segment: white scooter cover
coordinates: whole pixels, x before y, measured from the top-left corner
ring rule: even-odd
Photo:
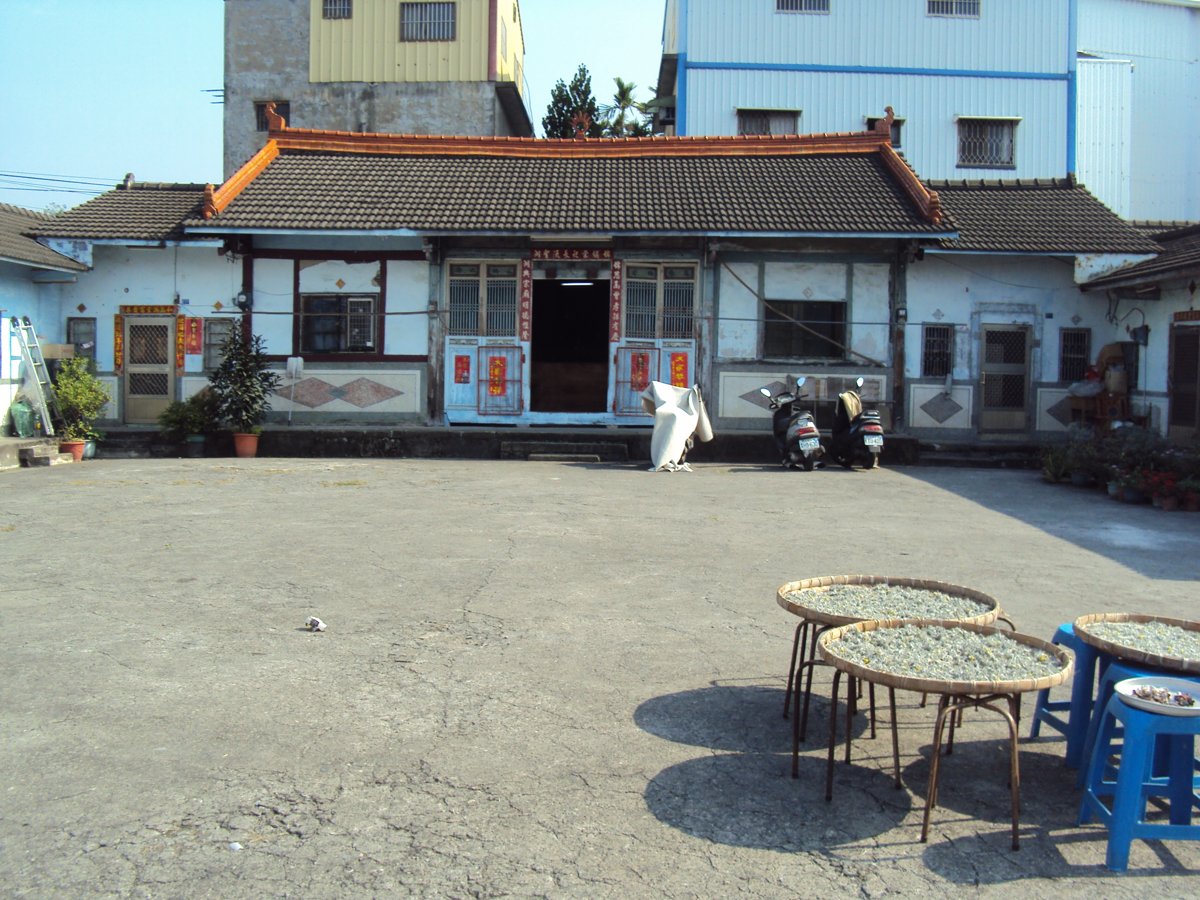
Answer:
[[[704,443],[713,439],[713,432],[698,385],[690,388],[682,388],[654,381],[640,394],[643,408],[655,418],[651,441],[651,471],[690,471],[690,467],[683,461],[693,435]]]

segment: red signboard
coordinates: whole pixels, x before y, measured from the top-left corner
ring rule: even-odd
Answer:
[[[194,355],[203,353],[203,319],[198,317],[186,317],[185,322],[184,353]]]
[[[615,343],[620,342],[621,334],[623,264],[621,260],[614,260],[611,265],[610,286],[610,342]]]
[[[683,352],[678,352],[670,354],[671,385],[678,387],[688,387],[688,354]]]
[[[175,349],[177,374],[182,375],[185,369],[186,324],[187,317],[181,316],[176,316],[176,334]]]
[[[581,248],[541,248],[532,250],[532,258],[538,260],[610,260],[613,252],[609,249]]]
[[[469,384],[471,379],[471,363],[469,355],[456,355],[454,362],[454,382],[457,384]]]
[[[644,391],[650,382],[650,353],[643,351],[630,353],[630,386],[633,391],[638,392]]]
[[[532,280],[532,260],[524,258],[521,262],[521,278],[519,312],[519,341],[528,342],[531,336]]]
[[[502,356],[489,357],[488,374],[488,396],[505,396],[507,392],[507,358]]]

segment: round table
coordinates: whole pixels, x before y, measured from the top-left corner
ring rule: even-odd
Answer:
[[[938,695],[940,699],[935,724],[931,766],[921,837],[922,843],[927,841],[931,810],[936,803],[942,743],[947,719],[957,711],[968,707],[989,709],[1001,715],[1009,725],[1012,814],[1012,848],[1019,849],[1019,749],[1017,731],[1020,694],[1045,689],[1064,683],[1072,674],[1073,660],[1065,650],[1038,638],[1000,629],[994,626],[943,620],[893,621],[863,621],[826,631],[819,639],[818,648],[825,662],[834,667],[830,722],[830,740],[827,764],[826,800],[831,800],[835,748],[837,741],[837,699],[840,676],[844,673],[854,678],[888,686],[892,707],[893,757],[896,781],[899,785],[899,757],[894,708],[894,692],[897,688]],[[1053,674],[995,681],[946,680],[913,676],[899,667],[888,669],[888,659],[873,660],[869,667],[839,655],[836,644],[851,630],[866,632],[899,627],[963,629],[987,635],[995,634],[1053,656],[1061,666]]]

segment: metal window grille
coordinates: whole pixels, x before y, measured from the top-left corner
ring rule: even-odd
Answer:
[[[370,353],[376,351],[376,301],[375,297],[330,295],[306,295],[301,300],[302,316],[300,331],[302,352],[323,353]]]
[[[934,16],[979,18],[981,9],[981,0],[927,0],[927,15]]]
[[[169,360],[170,329],[165,326],[152,324],[148,325],[135,324],[130,326],[127,350],[127,362],[132,365],[165,365]]]
[[[1083,379],[1089,364],[1090,356],[1090,329],[1078,328],[1065,328],[1060,330],[1059,381],[1075,382]]]
[[[776,0],[776,12],[828,13],[830,9],[830,0]]]
[[[234,329],[236,322],[233,318],[209,318],[204,321],[204,368],[208,370],[215,370],[223,358],[222,349],[227,339]]]
[[[517,266],[513,264],[467,264],[455,263],[450,265],[449,298],[449,334],[463,336],[516,336],[518,332],[518,317],[519,307]]]
[[[167,373],[154,373],[132,372],[127,375],[127,390],[130,395],[139,396],[165,396],[169,388],[169,381]]]
[[[695,270],[687,270],[689,276],[688,280],[664,280],[663,291],[663,316],[662,337],[668,339],[690,339],[694,337],[694,304],[695,284],[692,274]],[[672,273],[668,270],[665,277],[669,279]]]
[[[808,358],[839,359],[844,357],[846,305],[843,301],[789,301],[767,300],[764,305],[763,334],[763,356],[770,358]]]
[[[352,15],[352,0],[323,0],[322,15],[324,19],[350,19]]]
[[[448,330],[451,335],[475,336],[480,333],[481,285],[479,265],[451,264],[450,269],[449,294],[449,315]]]
[[[489,266],[486,287],[486,334],[490,336],[515,336],[517,332],[518,300],[518,286],[514,266],[497,267]],[[494,269],[504,269],[503,273],[494,273]]]
[[[96,356],[97,320],[93,317],[69,317],[67,321],[67,342],[73,345],[75,356],[89,359],[94,364]]]
[[[625,323],[625,338],[648,338],[652,339],[656,337],[657,302],[657,280],[642,280],[628,276],[626,284]]]
[[[1008,120],[960,119],[958,125],[959,148],[958,153],[958,165],[980,167],[1013,167],[1015,163],[1015,136],[1016,122]]]
[[[290,121],[290,102],[283,100],[277,100],[273,101],[259,101],[254,104],[255,111],[256,131],[268,131],[268,124],[266,116],[266,107],[269,102],[274,102],[276,107],[276,113],[282,117],[285,121]]]
[[[375,328],[374,301],[370,299],[359,298],[347,300],[347,319],[346,324],[347,350],[371,351],[375,350]]]
[[[400,41],[454,41],[456,34],[456,4],[452,2],[401,2],[400,7],[401,16],[400,27]]]
[[[777,135],[798,133],[799,112],[789,110],[764,110],[738,109],[737,114],[739,135]]]
[[[944,377],[952,371],[953,327],[949,325],[932,324],[923,326],[922,345],[922,377]]]

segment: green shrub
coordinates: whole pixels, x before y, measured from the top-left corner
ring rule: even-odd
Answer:
[[[100,436],[93,426],[101,411],[111,400],[111,396],[96,376],[91,372],[88,359],[81,357],[71,357],[60,361],[54,380],[54,391],[60,417],[59,430],[61,437],[66,440],[95,440]]]

